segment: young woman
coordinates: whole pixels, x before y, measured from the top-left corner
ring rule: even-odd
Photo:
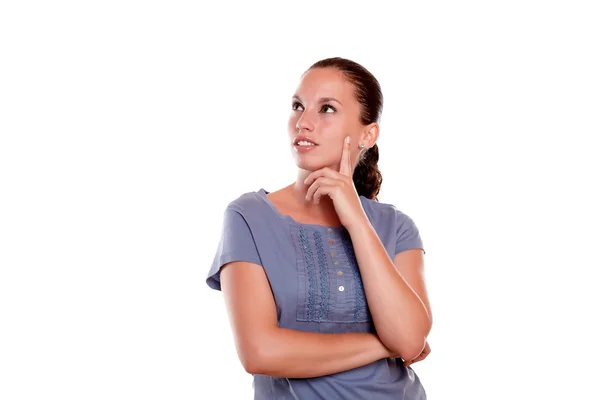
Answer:
[[[423,275],[425,250],[418,230],[411,218],[390,204],[380,203],[377,198],[382,180],[377,166],[379,122],[383,100],[379,83],[371,73],[355,62],[340,58],[330,58],[315,63],[303,75],[293,97],[288,129],[290,148],[298,170],[295,182],[273,193],[263,190],[245,193],[229,203],[225,211],[221,240],[206,282],[210,287],[223,292],[240,360],[247,372],[254,375],[255,399],[426,399],[426,393],[410,364],[426,357],[430,350],[426,340],[433,323]]]

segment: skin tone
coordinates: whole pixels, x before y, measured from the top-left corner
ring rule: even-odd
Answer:
[[[310,70],[304,74],[292,99],[292,108],[288,123],[288,136],[291,144],[298,134],[307,136],[317,144],[317,148],[305,153],[300,153],[291,145],[293,159],[298,167],[296,182],[278,191],[269,194],[270,199],[285,210],[297,214],[304,220],[324,221],[323,225],[341,225],[336,211],[332,200],[325,195],[317,205],[306,199],[308,185],[304,182],[310,173],[324,167],[339,170],[345,136],[349,136],[352,144],[348,155],[352,165],[356,165],[361,151],[365,151],[375,143],[379,134],[379,126],[376,122],[365,126],[359,121],[360,106],[354,96],[354,86],[345,80],[337,70],[330,68],[318,68]],[[361,143],[365,145],[364,150],[359,147]]]
[[[269,194],[269,198],[282,214],[289,215],[298,222],[334,226],[343,225],[350,234],[359,266],[368,303],[378,334],[360,333],[329,334],[295,331],[278,327],[275,303],[263,267],[245,262],[231,262],[221,269],[221,283],[239,357],[248,373],[294,378],[306,378],[326,375],[362,366],[385,357],[402,357],[406,366],[423,359],[430,353],[426,338],[431,328],[431,312],[424,284],[422,251],[418,249],[401,252],[391,260],[365,214],[352,181],[352,175],[360,154],[375,143],[379,134],[378,123],[364,125],[359,121],[360,106],[354,95],[354,87],[335,69],[310,69],[302,78],[293,99],[288,131],[293,156],[298,168],[296,181],[283,189]],[[299,152],[292,143],[298,134],[309,137],[318,146],[307,152]]]
[[[284,208],[295,210],[300,219],[307,219],[321,225],[343,225],[352,234],[353,225],[370,226],[352,182],[353,173],[362,152],[373,146],[379,137],[379,125],[375,122],[364,126],[360,120],[361,107],[355,96],[355,88],[338,70],[331,68],[315,68],[304,74],[292,99],[292,110],[288,122],[288,135],[292,144],[297,135],[307,136],[317,143],[318,147],[306,153],[298,152],[292,145],[292,154],[298,169],[296,183],[268,195]],[[408,264],[417,264],[406,275],[410,275],[419,293],[415,293],[428,314],[431,313],[423,278],[422,254],[408,256],[400,254],[394,264],[401,264],[401,268],[412,268]],[[416,358],[405,361],[406,365],[422,360],[430,353],[430,345],[425,341],[424,345]],[[426,322],[422,321],[425,326],[431,326],[431,319],[429,315]]]

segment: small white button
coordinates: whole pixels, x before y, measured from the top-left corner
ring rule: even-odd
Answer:
[[[327,229],[328,232],[332,232],[332,229],[330,228]]]
[[[339,286],[338,290],[341,292],[345,291],[344,290],[344,287],[343,286]]]

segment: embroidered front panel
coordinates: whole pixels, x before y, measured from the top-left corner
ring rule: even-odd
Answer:
[[[319,307],[319,321],[324,321],[328,314],[329,300],[329,284],[327,262],[323,245],[322,234],[316,230],[313,234],[315,244],[317,251],[319,270],[320,287],[321,293],[321,299]]]
[[[320,229],[303,225],[292,225],[291,230],[296,256],[297,273],[298,283],[296,317],[297,321],[313,322],[362,323],[371,321],[357,262],[349,235],[345,229]]]
[[[355,300],[356,304],[354,316],[354,321],[365,321],[369,320],[370,316],[368,312],[368,309],[362,281],[359,268],[350,237],[346,230],[342,232],[342,240],[345,251],[351,267],[355,286]]]
[[[316,299],[317,295],[316,278],[317,280],[313,256],[310,243],[308,239],[307,233],[304,229],[300,229],[299,233],[303,258],[306,268],[306,276],[308,279],[308,301],[306,305],[307,316],[307,320],[312,321],[314,320]]]

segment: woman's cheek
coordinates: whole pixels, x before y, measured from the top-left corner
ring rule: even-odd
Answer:
[[[329,118],[324,118],[324,119],[320,121],[320,127],[323,132],[323,133],[331,131],[335,131],[337,126],[339,125],[337,122]]]
[[[288,124],[288,128],[290,131],[291,132],[296,132],[297,118],[293,116],[289,118]]]

